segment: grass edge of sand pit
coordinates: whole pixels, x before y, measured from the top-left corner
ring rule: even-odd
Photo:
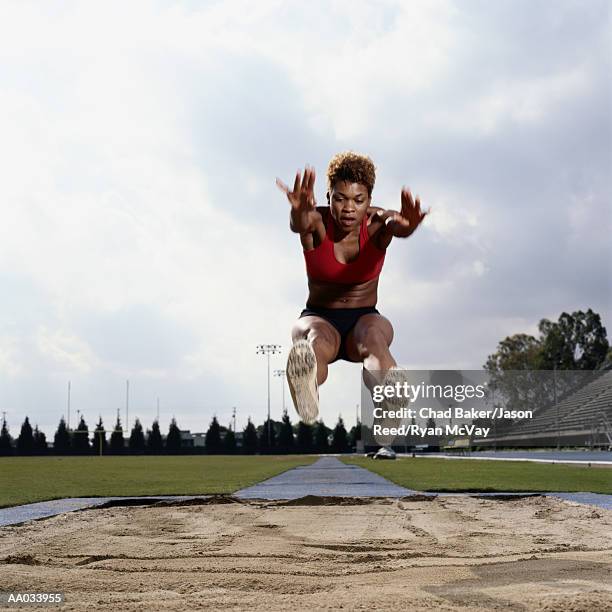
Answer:
[[[51,500],[78,497],[132,497],[164,495],[195,495],[228,494],[253,485],[294,468],[311,464],[318,459],[319,455],[167,455],[163,456],[96,456],[4,457],[0,458],[0,508]]]
[[[340,458],[345,464],[356,465],[375,473],[400,486],[419,491],[446,492],[583,492],[612,494],[612,468],[599,469],[558,463],[552,464],[545,464],[515,461],[459,460],[454,461],[440,458],[399,457],[392,461],[375,460],[363,457],[346,456]]]

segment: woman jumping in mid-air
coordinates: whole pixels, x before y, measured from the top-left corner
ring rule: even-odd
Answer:
[[[389,349],[393,336],[392,324],[376,310],[378,279],[382,269],[387,249],[393,237],[407,238],[415,231],[429,211],[422,212],[418,196],[415,201],[407,188],[401,190],[401,212],[371,206],[371,196],[375,181],[375,166],[369,157],[351,152],[337,154],[330,162],[327,171],[327,206],[317,207],[314,194],[315,170],[306,166],[303,178],[298,170],[292,190],[278,178],[277,185],[286,194],[291,206],[290,227],[293,232],[299,233],[305,259],[309,291],[306,306],[292,330],[293,346],[288,357],[286,373],[291,395],[296,409],[303,422],[314,423],[319,413],[318,387],[327,379],[328,365],[339,359],[364,363],[364,381],[370,388],[372,384],[393,384],[397,380],[396,363]]]

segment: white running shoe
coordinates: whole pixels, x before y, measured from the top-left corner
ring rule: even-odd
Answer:
[[[286,369],[287,379],[291,395],[296,411],[304,423],[313,424],[317,419],[319,412],[319,403],[318,388],[316,379],[317,373],[316,355],[310,343],[305,338],[296,342],[289,352]]]
[[[402,385],[408,380],[403,369],[395,366],[388,370],[381,385],[390,385],[395,387],[398,382]],[[390,398],[384,398],[379,404],[383,411],[397,411],[407,407],[409,403],[409,399],[404,397],[394,397]],[[384,428],[398,428],[404,419],[397,417],[385,417],[387,418],[374,419],[374,423],[380,425]],[[379,434],[374,436],[375,441],[382,446],[391,446],[398,436],[391,434],[385,435]]]

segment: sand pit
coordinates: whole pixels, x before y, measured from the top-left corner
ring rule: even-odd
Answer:
[[[338,609],[351,610],[534,610],[593,611],[612,610],[612,511],[540,496],[501,501],[461,497],[362,500],[358,501],[312,498],[295,502],[245,502],[105,508],[62,515],[49,519],[0,529],[0,590],[65,591],[67,601],[62,609],[165,610],[209,609],[274,610]]]

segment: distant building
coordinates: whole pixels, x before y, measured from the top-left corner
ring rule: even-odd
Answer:
[[[193,447],[196,447],[201,448],[205,447],[205,440],[206,434],[207,433],[203,432],[192,433],[193,441]]]
[[[181,448],[194,448],[194,438],[190,431],[191,430],[180,430],[181,442]]]
[[[242,448],[243,444],[243,432],[241,431],[235,433],[236,446],[239,448]]]

